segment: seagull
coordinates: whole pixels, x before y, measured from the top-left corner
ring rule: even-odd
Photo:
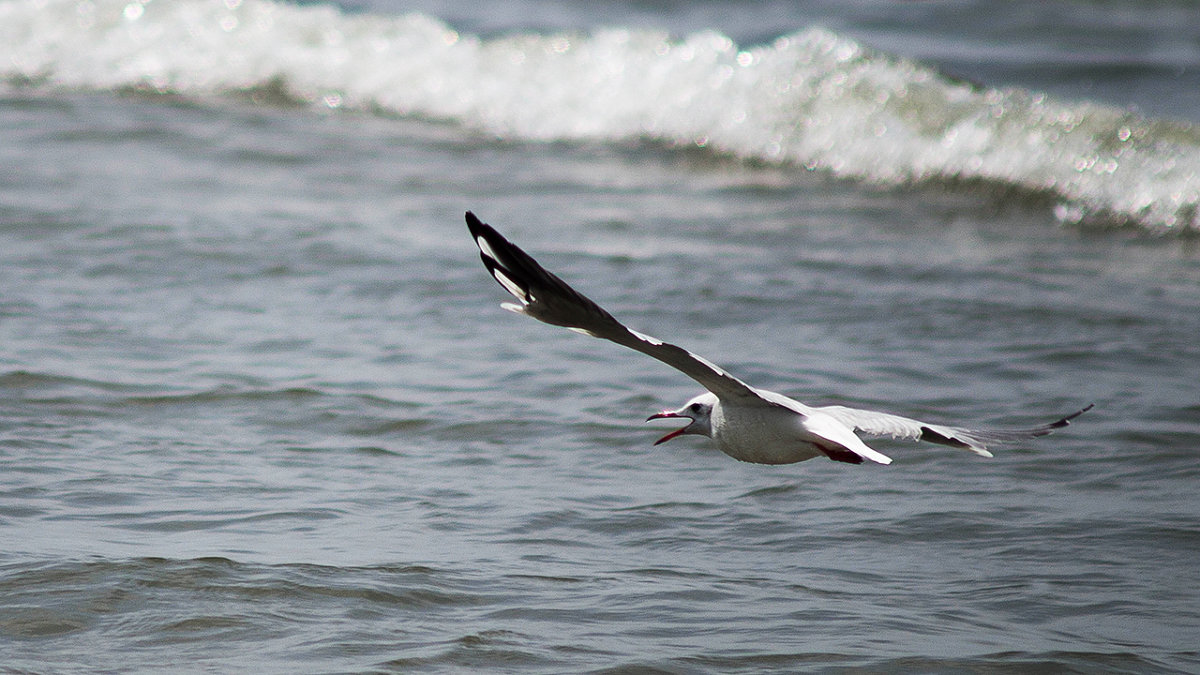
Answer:
[[[887,465],[893,459],[869,447],[858,434],[871,438],[886,437],[934,443],[970,451],[984,457],[993,457],[988,447],[1051,434],[1094,406],[1088,407],[1037,428],[982,430],[928,423],[897,415],[842,406],[811,407],[781,394],[750,386],[704,358],[675,345],[627,328],[608,312],[544,268],[535,260],[469,211],[464,216],[487,270],[518,303],[502,303],[503,308],[550,324],[619,344],[657,359],[687,375],[707,390],[677,409],[658,412],[646,419],[688,419],[688,424],[661,437],[654,445],[685,435],[709,436],[724,453],[743,462],[775,465],[794,463],[822,456],[838,462],[861,464],[866,460]]]

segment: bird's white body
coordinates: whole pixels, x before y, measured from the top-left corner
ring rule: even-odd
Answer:
[[[838,406],[811,407],[775,392],[753,388],[707,360],[684,349],[627,328],[613,316],[541,266],[534,259],[468,211],[466,219],[486,269],[519,303],[504,303],[505,308],[545,322],[623,345],[659,360],[693,378],[708,390],[675,411],[662,411],[648,419],[687,418],[690,424],[659,439],[658,444],[684,434],[710,436],[724,453],[741,461],[765,464],[790,464],[823,455],[833,460],[857,464],[867,460],[886,465],[893,460],[866,445],[857,434],[928,441],[968,450],[988,458],[987,444],[1012,442],[1050,433],[1092,406],[1046,425],[1024,430],[979,430],[933,424],[891,414]]]
[[[710,391],[695,397],[677,411],[664,411],[649,418],[687,418],[692,421],[689,425],[663,437],[659,443],[684,434],[706,435],[713,438],[721,452],[741,461],[764,464],[790,464],[823,455],[835,460],[858,464],[867,459],[883,464],[891,463],[891,459],[867,446],[853,433],[853,429],[829,412],[837,408],[813,408],[776,392],[753,389],[754,398],[736,397],[724,401]]]
[[[724,404],[718,400],[711,412],[712,437],[721,451],[739,461],[766,464],[790,464],[823,455],[817,443],[818,439],[804,428],[805,419],[788,408]]]

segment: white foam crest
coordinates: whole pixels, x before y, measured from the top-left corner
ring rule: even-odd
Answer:
[[[676,39],[661,32],[613,29],[584,34],[522,34],[490,40],[460,34],[439,20],[419,14],[388,16],[343,13],[331,6],[297,6],[266,0],[4,0],[0,2],[0,73],[9,80],[72,88],[105,89],[138,88],[196,96],[262,88],[321,106],[379,110],[453,120],[505,138],[531,140],[624,140],[648,138],[672,144],[706,147],[741,157],[791,164],[884,184],[947,180],[992,182],[1057,196],[1062,220],[1130,221],[1155,230],[1200,230],[1200,132],[1192,125],[1151,120],[1102,104],[1061,102],[1024,90],[983,89],[949,79],[924,66],[875,52],[832,32],[813,28],[754,48],[742,48],[723,35],[707,31]]]

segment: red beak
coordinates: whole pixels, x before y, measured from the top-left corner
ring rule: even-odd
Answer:
[[[669,411],[665,411],[649,416],[647,420],[679,418],[690,419],[683,415]],[[671,432],[665,435],[656,441],[653,445],[659,445],[683,434],[687,427],[685,427]]]

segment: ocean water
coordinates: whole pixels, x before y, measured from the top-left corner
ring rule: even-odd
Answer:
[[[1197,672],[1200,668],[1200,105],[1200,9],[1194,2],[546,2],[285,4],[263,0],[0,1],[0,626],[0,672]],[[664,428],[642,420],[699,392],[687,378],[637,353],[506,313],[461,219],[470,208],[634,328],[687,346],[753,384],[815,403],[843,403],[958,424],[1023,427],[1096,403],[1070,428],[984,459],[948,448],[879,441],[892,466],[852,466],[821,460],[780,467],[739,464],[696,437],[652,447]]]

